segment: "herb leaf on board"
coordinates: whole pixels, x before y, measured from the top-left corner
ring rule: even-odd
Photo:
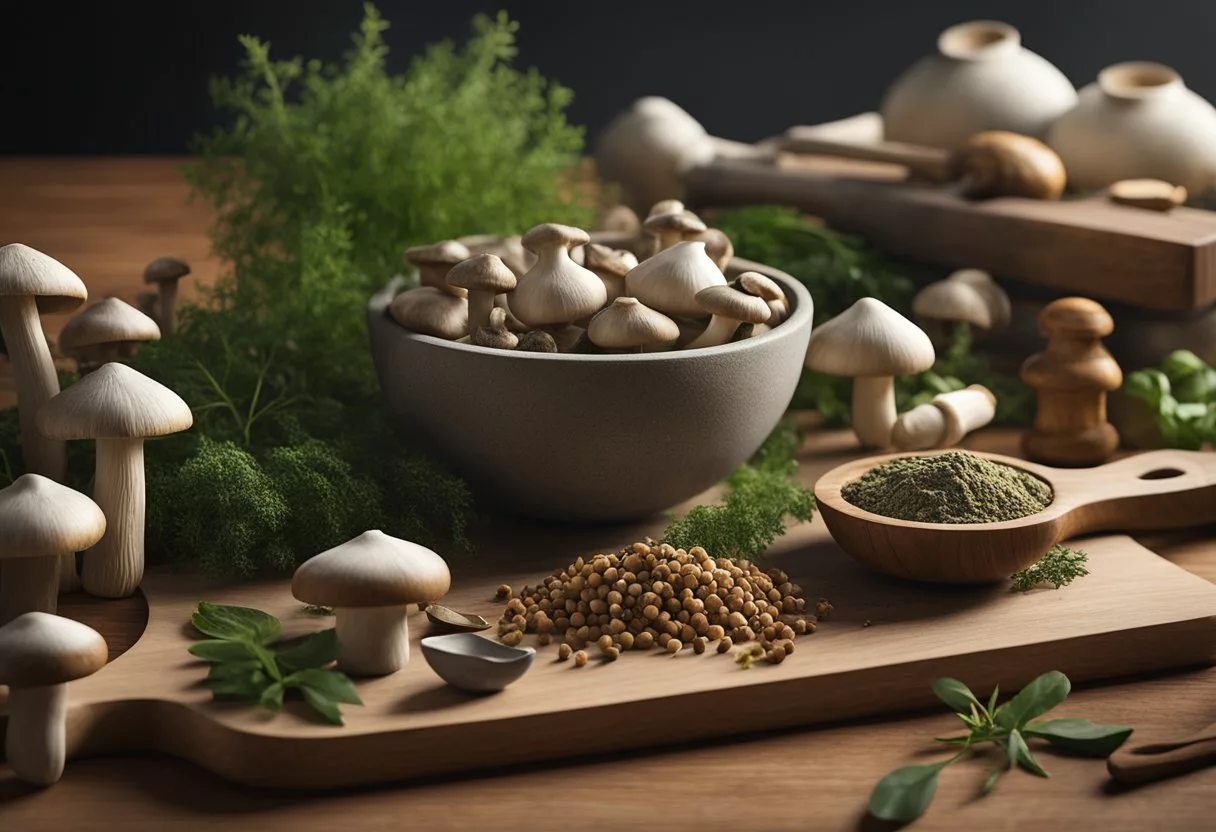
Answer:
[[[281,624],[277,618],[261,611],[245,607],[218,605],[200,601],[197,611],[192,615],[191,622],[198,631],[213,638],[234,641],[247,641],[258,644],[267,644],[279,638],[282,631]]]
[[[878,819],[900,823],[907,823],[919,817],[933,800],[937,787],[937,778],[942,769],[954,760],[948,760],[941,763],[907,766],[889,773],[878,782],[870,796],[868,807],[869,812]]]
[[[1051,583],[1056,590],[1070,584],[1076,579],[1090,574],[1085,565],[1088,560],[1087,553],[1056,544],[1041,559],[1030,566],[1016,572],[1010,576],[1014,591],[1027,592],[1037,585]]]
[[[1030,721],[1048,712],[1066,699],[1070,692],[1070,682],[1064,674],[1057,671],[1051,671],[1036,678],[1003,706],[996,718],[998,724],[1004,728],[1011,731],[1022,728]]]
[[[1116,725],[1100,725],[1081,718],[1065,718],[1031,723],[1024,728],[1022,732],[1025,736],[1042,739],[1057,747],[1086,756],[1106,757],[1123,744],[1133,731],[1132,727]]]
[[[967,713],[973,705],[977,706],[981,704],[969,688],[963,683],[956,679],[945,677],[934,681],[931,687],[939,699],[958,713]]]

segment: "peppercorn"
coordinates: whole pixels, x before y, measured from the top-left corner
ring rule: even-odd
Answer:
[[[647,650],[654,646],[655,641],[655,637],[653,633],[644,629],[642,632],[638,633],[634,641],[635,648],[642,650]]]
[[[573,651],[571,647],[568,643],[562,643],[558,649],[558,661],[565,661],[569,659]]]
[[[666,647],[668,651],[674,655],[682,649],[683,644],[679,639],[671,638],[667,643]]]
[[[695,654],[704,654],[707,648],[707,640],[704,636],[699,636],[694,639],[692,643]]]
[[[551,635],[547,632],[543,632],[538,635],[537,642],[539,646],[548,646],[551,642]]]
[[[786,654],[785,650],[778,647],[774,649],[769,650],[765,655],[766,660],[770,663],[775,664],[780,664],[785,658]]]
[[[522,642],[523,634],[521,631],[516,630],[505,634],[501,638],[502,643],[511,646],[517,646]]]
[[[621,649],[628,650],[633,648],[635,641],[635,637],[632,633],[625,631],[618,634],[617,636]]]
[[[733,642],[730,636],[723,636],[718,645],[717,650],[718,653],[727,653],[733,648]]]
[[[588,661],[588,655],[584,650],[580,650],[574,654],[575,667],[584,667]]]
[[[503,600],[512,595],[512,589],[510,585],[506,584],[501,584],[496,591],[496,600]]]
[[[708,627],[705,634],[708,639],[712,641],[717,641],[722,639],[725,635],[725,630],[721,625],[713,624]]]

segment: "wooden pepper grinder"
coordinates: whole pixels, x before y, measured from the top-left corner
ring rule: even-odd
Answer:
[[[1114,331],[1113,319],[1099,303],[1085,298],[1069,297],[1052,302],[1041,311],[1038,320],[1039,330],[1048,340],[1046,350],[1027,359],[1019,372],[1022,380],[1037,391],[1037,409],[1034,426],[1023,435],[1022,450],[1029,459],[1056,466],[1077,467],[1097,465],[1107,460],[1118,444],[1118,433],[1106,418],[1106,395],[1121,386],[1123,373],[1100,339]]]

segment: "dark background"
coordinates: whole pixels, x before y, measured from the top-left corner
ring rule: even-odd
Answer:
[[[916,58],[933,49],[937,33],[952,23],[981,18],[1004,20],[1021,29],[1024,43],[1056,64],[1079,86],[1089,82],[1103,66],[1122,60],[1157,60],[1174,65],[1191,87],[1209,99],[1216,98],[1216,3],[1211,0],[884,0],[857,2],[730,0],[588,2],[584,0],[430,0],[381,0],[377,6],[393,25],[387,34],[393,69],[401,70],[424,44],[444,38],[464,39],[473,13],[506,8],[521,24],[519,61],[572,88],[577,95],[569,116],[593,133],[615,113],[641,94],[664,94],[681,104],[718,135],[751,140],[771,135],[794,123],[815,123],[875,108],[890,81]],[[216,123],[206,90],[208,77],[232,72],[242,54],[235,36],[249,32],[273,43],[273,54],[337,59],[347,49],[363,9],[356,0],[158,0],[92,0],[74,3],[1,0],[4,37],[0,55],[0,153],[50,154],[179,153],[187,151],[191,135]]]

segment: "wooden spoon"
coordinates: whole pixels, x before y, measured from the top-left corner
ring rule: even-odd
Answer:
[[[932,524],[888,518],[862,510],[841,497],[841,488],[875,466],[899,457],[931,454],[894,454],[858,460],[832,470],[819,479],[814,490],[819,509],[834,539],[851,556],[881,571],[906,578],[947,583],[978,583],[999,581],[1037,561],[1052,545],[1077,535],[1100,531],[1129,531],[1172,528],[1216,522],[1216,454],[1192,451],[1164,450],[1140,454],[1102,466],[1085,469],[1058,469],[999,455],[975,452],[979,456],[1027,471],[1046,481],[1054,490],[1054,501],[1042,512],[1016,520],[981,524]]]
[[[1186,738],[1170,741],[1145,743],[1131,746],[1125,745],[1117,750],[1108,758],[1107,767],[1112,777],[1123,783],[1138,784],[1165,778],[1190,771],[1216,763],[1216,722]]]

